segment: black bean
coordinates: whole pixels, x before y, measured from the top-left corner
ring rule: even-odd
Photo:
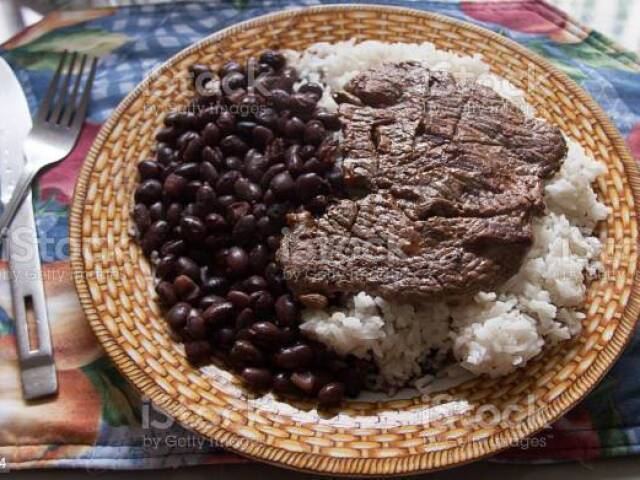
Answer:
[[[175,291],[171,282],[166,281],[162,281],[157,285],[155,289],[158,296],[160,300],[165,307],[172,307],[177,301],[177,295]]]
[[[226,95],[230,95],[232,93],[236,90],[242,88],[246,85],[246,79],[244,74],[238,71],[233,71],[223,76],[221,80],[221,87],[223,91]]]
[[[220,140],[220,147],[223,152],[228,155],[232,155],[243,156],[247,152],[249,148],[245,142],[237,135],[229,135]]]
[[[316,120],[312,120],[307,123],[304,132],[304,141],[309,144],[314,145],[318,145],[322,142],[326,135],[326,131],[321,121]]]
[[[182,213],[183,209],[182,204],[178,202],[173,202],[169,204],[166,210],[166,219],[171,226],[178,224],[181,218]]]
[[[149,212],[152,221],[165,220],[165,213],[164,204],[160,201],[159,201],[152,204],[149,208]]]
[[[185,330],[187,334],[191,339],[196,340],[201,340],[205,338],[207,334],[207,327],[205,322],[201,315],[190,315],[187,319]]]
[[[139,203],[134,206],[132,216],[140,234],[144,234],[150,226],[152,222],[150,214],[148,209],[143,203]]]
[[[161,164],[155,161],[151,160],[144,160],[138,164],[137,168],[140,175],[141,180],[151,179],[153,178],[158,179],[162,177],[163,168]]]
[[[280,70],[281,68],[285,66],[286,60],[284,56],[281,52],[270,50],[265,50],[259,57],[259,62],[266,64],[272,67],[276,70]]]
[[[242,73],[244,70],[242,66],[238,62],[232,61],[227,61],[226,63],[221,66],[219,72],[220,76],[224,76],[232,72],[238,72]]]
[[[217,120],[216,119],[216,124],[220,130],[221,135],[225,135],[230,133],[235,129],[236,120],[235,115],[231,112],[227,110],[221,112]]]
[[[200,277],[200,268],[196,262],[192,259],[186,256],[181,256],[177,258],[175,266],[175,272],[179,275],[185,275],[189,277],[195,281],[199,281]]]
[[[315,110],[317,102],[317,98],[314,94],[300,93],[292,94],[288,103],[289,108],[294,112],[299,115],[309,115]]]
[[[262,107],[259,111],[255,113],[255,118],[257,122],[273,130],[277,125],[278,119],[279,118],[277,112],[273,108],[267,107]]]
[[[182,112],[175,112],[175,116],[174,121],[175,125],[182,130],[192,130],[196,129],[198,125],[198,121],[197,116],[194,112],[190,111],[184,111]]]
[[[251,325],[250,330],[251,337],[255,344],[270,349],[276,349],[283,344],[284,337],[282,331],[274,323],[267,321],[260,321]]]
[[[253,129],[252,134],[252,140],[255,145],[261,148],[263,148],[270,144],[274,137],[273,131],[265,126],[259,125]]]
[[[328,204],[328,198],[324,195],[317,195],[307,202],[305,206],[309,211],[317,215],[325,211]]]
[[[312,372],[306,371],[304,372],[294,372],[291,376],[291,380],[294,385],[307,394],[313,394],[317,389],[317,383],[316,376]]]
[[[203,150],[201,156],[203,162],[209,163],[217,169],[222,168],[223,156],[221,150],[217,147],[211,148],[213,147],[206,146]],[[204,179],[208,181],[207,177]]]
[[[302,172],[304,163],[299,153],[300,148],[299,145],[292,145],[286,150],[285,155],[285,162],[287,170],[292,174],[296,175]]]
[[[211,185],[214,185],[219,177],[218,172],[214,165],[206,161],[202,161],[199,165],[199,175],[203,180],[207,182]]]
[[[322,192],[323,182],[321,177],[314,173],[305,173],[296,178],[296,196],[300,201],[304,202],[309,200]]]
[[[168,312],[166,317],[168,322],[172,328],[176,331],[181,330],[185,325],[189,314],[192,308],[188,303],[184,302],[179,302],[174,305]]]
[[[231,318],[233,314],[233,305],[229,302],[222,302],[216,303],[207,308],[202,314],[205,321],[210,325],[214,327],[218,326],[222,324]]]
[[[281,111],[290,108],[291,102],[291,96],[285,90],[279,89],[273,89],[270,93],[270,99],[273,103],[276,108]]]
[[[250,293],[252,293],[261,290],[265,290],[269,287],[266,281],[262,276],[258,275],[252,275],[245,280],[244,283],[245,290]]]
[[[212,233],[221,233],[225,232],[228,228],[228,224],[223,216],[217,213],[209,213],[205,218],[205,224],[208,231]]]
[[[170,229],[169,224],[163,220],[159,220],[152,224],[144,235],[141,244],[144,253],[148,255],[154,250],[160,248],[169,233]]]
[[[253,389],[258,390],[264,390],[268,389],[271,385],[273,380],[271,372],[267,368],[263,368],[247,367],[242,370],[241,375],[242,379]]]
[[[198,305],[200,309],[205,310],[209,308],[211,306],[218,303],[224,302],[225,300],[224,298],[217,295],[211,294],[205,296],[201,298]]]
[[[161,199],[162,193],[162,184],[156,179],[149,179],[144,181],[140,184],[136,190],[134,197],[136,202],[145,204],[150,205],[156,201]]]
[[[211,209],[215,206],[216,198],[215,192],[211,186],[207,184],[201,185],[196,194],[196,202]]]
[[[272,388],[275,392],[283,394],[291,393],[295,392],[296,388],[294,384],[291,382],[289,374],[283,372],[279,372],[273,376]]]
[[[241,218],[248,214],[251,209],[250,204],[244,201],[235,201],[226,208],[225,213],[225,217],[228,223],[234,224]]]
[[[279,324],[285,326],[291,326],[297,323],[299,319],[299,310],[291,295],[287,294],[279,296],[275,303],[276,318]]]
[[[179,136],[176,142],[176,146],[177,146],[180,152],[185,152],[184,151],[191,141],[199,137],[198,133],[191,131],[186,131]]]
[[[245,178],[240,178],[235,182],[234,187],[234,194],[241,199],[251,202],[256,202],[262,198],[262,189],[256,184]]]
[[[345,392],[345,388],[343,384],[339,382],[331,382],[322,387],[318,392],[318,402],[321,407],[333,407],[338,406],[342,402]]]
[[[255,320],[255,316],[253,310],[250,308],[243,308],[238,314],[235,321],[235,329],[241,329],[246,328],[252,325]]]
[[[250,298],[248,294],[242,291],[238,290],[230,290],[226,297],[233,305],[236,309],[240,310],[246,308],[250,302]]]
[[[208,293],[222,295],[228,290],[229,283],[225,277],[219,276],[214,275],[206,279],[202,286],[203,290]]]
[[[322,96],[323,92],[323,87],[318,84],[313,82],[309,82],[304,84],[299,87],[298,92],[310,94],[315,95],[319,100]]]
[[[325,128],[334,131],[338,131],[341,127],[341,122],[337,113],[329,112],[323,109],[319,109],[313,114],[314,118],[322,122]]]
[[[189,302],[195,301],[200,295],[200,289],[196,283],[189,276],[185,275],[180,275],[174,279],[173,285],[179,298],[182,300]]]
[[[248,255],[246,251],[240,247],[235,246],[235,247],[230,248],[227,254],[227,264],[229,273],[235,276],[241,276],[248,268],[249,264],[249,260]]]
[[[233,329],[228,327],[224,327],[217,330],[215,330],[212,336],[212,340],[215,347],[223,350],[227,350],[231,348],[235,339],[235,334]]]
[[[252,270],[256,272],[262,272],[268,263],[270,258],[270,254],[268,249],[263,243],[259,243],[253,247],[249,253],[249,264]]]
[[[156,276],[161,279],[171,279],[175,276],[177,263],[176,260],[176,256],[172,254],[169,254],[162,257],[158,262],[156,266]]]
[[[292,195],[294,191],[295,187],[295,182],[291,175],[288,171],[284,171],[275,175],[272,179],[270,183],[270,188],[274,193],[277,199],[281,200],[285,200],[289,199]]]
[[[303,369],[312,365],[314,360],[314,354],[313,350],[309,345],[303,344],[299,344],[284,348],[277,353],[274,357],[274,361],[277,366],[286,370]]]
[[[188,162],[180,165],[175,169],[173,173],[177,175],[181,176],[188,180],[194,180],[199,179],[199,164],[194,162]]]
[[[261,179],[261,185],[265,188],[269,186],[271,181],[275,175],[286,170],[285,164],[281,163],[277,163],[272,165],[268,168],[264,174]]]
[[[293,139],[297,138],[301,138],[304,136],[306,124],[298,117],[294,116],[285,122],[283,132],[286,137]]]
[[[250,243],[253,241],[256,230],[256,221],[254,215],[247,215],[240,218],[236,223],[233,228],[232,233],[233,240],[238,243],[245,245]]]
[[[204,340],[198,340],[185,343],[185,352],[188,359],[190,363],[197,365],[207,362],[211,354],[211,350],[209,342]]]
[[[224,173],[219,179],[216,183],[216,192],[219,196],[221,195],[234,194],[234,186],[235,182],[241,178],[241,173],[236,170],[232,170]]]
[[[205,145],[210,146],[208,147],[213,147],[217,146],[219,141],[221,137],[220,128],[216,124],[212,123],[208,123],[205,127],[202,133],[202,137],[204,141]]]
[[[177,152],[165,145],[157,147],[156,156],[158,162],[163,165],[168,165],[175,160],[177,156]]]
[[[252,306],[254,310],[258,316],[264,316],[268,315],[272,311],[274,304],[274,299],[270,292],[266,291],[257,291],[250,294],[251,302]]]
[[[171,173],[165,178],[163,186],[165,193],[171,198],[180,199],[188,182],[185,177],[175,173]]]
[[[269,75],[275,73],[275,71],[274,67],[266,63],[258,63],[258,65],[254,66],[256,73],[261,74],[265,74]]]
[[[203,240],[206,233],[206,228],[204,224],[201,219],[195,216],[186,215],[181,219],[180,224],[182,231],[183,236],[188,240],[194,242],[199,242]]]
[[[257,154],[245,159],[244,174],[250,179],[255,182],[259,182],[262,177],[267,169],[269,165],[268,161],[263,155]]]
[[[173,143],[176,139],[178,135],[178,131],[172,127],[163,127],[156,133],[155,137],[158,142]]]
[[[203,141],[198,137],[190,141],[183,151],[183,157],[184,161],[189,162],[199,162],[201,159],[201,154],[204,147]]]
[[[263,365],[265,361],[264,356],[260,350],[248,340],[236,340],[231,350],[230,355],[232,361],[239,366],[258,366]]]
[[[194,64],[190,66],[189,66],[188,70],[194,79],[200,75],[208,74],[212,74],[210,68],[205,65],[201,64]]]

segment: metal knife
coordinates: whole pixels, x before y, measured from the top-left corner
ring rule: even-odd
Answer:
[[[58,389],[57,376],[53,356],[53,351],[43,283],[43,277],[33,210],[31,191],[29,191],[10,226],[4,245],[9,262],[9,274],[11,290],[23,394],[25,399],[32,400],[55,394]],[[0,103],[4,108],[4,112],[0,119],[0,196],[4,206],[9,199],[24,167],[23,143],[32,126],[32,122],[27,102],[22,89],[9,65],[0,57]],[[29,329],[29,321],[32,317],[33,328]]]

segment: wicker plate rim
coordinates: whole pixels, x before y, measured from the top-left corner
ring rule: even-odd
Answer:
[[[82,255],[82,215],[90,177],[98,156],[110,134],[122,116],[154,78],[198,49],[243,30],[306,13],[322,13],[348,11],[364,11],[420,17],[474,32],[519,53],[551,75],[587,106],[611,141],[622,162],[634,198],[636,215],[640,204],[640,172],[621,135],[598,104],[577,84],[548,61],[515,42],[487,29],[439,14],[409,8],[369,4],[344,4],[306,7],[274,12],[232,25],[209,36],[180,51],[154,70],[131,92],[121,102],[101,128],[84,162],[76,183],[70,215],[70,257],[74,281],[81,305],[96,336],[110,358],[141,394],[146,396],[184,426],[216,441],[233,452],[268,463],[297,470],[336,475],[398,475],[423,473],[458,466],[496,454],[513,444],[541,430],[546,425],[556,420],[583,399],[599,382],[619,357],[630,339],[640,312],[640,282],[634,282],[623,314],[613,336],[586,372],[544,410],[538,410],[521,425],[501,432],[489,438],[474,442],[475,448],[460,445],[449,450],[458,454],[457,459],[434,467],[431,457],[434,452],[421,453],[404,458],[335,458],[313,453],[294,452],[243,438],[210,422],[181,404],[167,393],[129,357],[105,327],[93,303],[85,277],[84,261]]]

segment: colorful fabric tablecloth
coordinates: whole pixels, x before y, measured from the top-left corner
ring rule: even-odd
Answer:
[[[11,64],[25,90],[31,109],[35,110],[64,48],[101,56],[89,116],[78,145],[68,158],[40,176],[35,186],[34,199],[60,389],[57,399],[28,405],[22,401],[6,265],[0,267],[0,470],[35,467],[150,468],[240,460],[205,440],[185,431],[139,396],[112,365],[98,345],[84,317],[74,289],[68,258],[68,212],[76,176],[98,129],[121,99],[152,69],[186,46],[228,25],[277,10],[321,3],[313,0],[273,0],[269,1],[237,0],[231,3],[224,1],[62,12],[53,14],[2,46],[0,54]],[[547,58],[585,88],[599,102],[623,134],[636,157],[640,160],[640,65],[637,57],[616,47],[607,38],[576,23],[562,12],[538,0],[456,1],[403,1],[384,2],[440,13],[497,31]],[[640,380],[636,365],[640,360],[640,339],[637,334],[621,359],[595,391],[563,419],[530,440],[498,457],[504,460],[549,461],[567,459],[589,459],[640,452]]]

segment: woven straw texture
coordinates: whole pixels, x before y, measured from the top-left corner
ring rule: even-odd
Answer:
[[[125,99],[99,134],[84,165],[76,188],[70,227],[72,262],[79,296],[94,331],[113,361],[138,389],[184,425],[238,453],[288,467],[332,474],[399,474],[441,469],[487,456],[516,443],[550,423],[582,398],[601,378],[621,352],[634,327],[639,308],[639,288],[635,281],[637,258],[637,205],[640,189],[637,170],[619,135],[596,104],[574,83],[542,59],[496,34],[436,15],[399,8],[372,6],[329,6],[298,10],[262,17],[224,30],[175,56],[153,74]],[[613,211],[600,231],[605,246],[602,257],[607,273],[589,287],[583,333],[577,340],[550,351],[520,371],[501,379],[477,379],[438,395],[379,401],[353,401],[336,412],[318,414],[311,405],[282,403],[272,398],[260,399],[246,392],[232,374],[212,366],[201,372],[187,364],[182,347],[172,341],[154,297],[150,266],[130,235],[130,208],[137,179],[136,164],[150,155],[164,111],[186,105],[192,96],[187,67],[194,62],[218,65],[227,58],[242,59],[267,47],[302,49],[315,42],[354,38],[407,42],[430,41],[442,49],[467,54],[481,53],[494,71],[524,91],[541,116],[554,123],[610,169],[597,181],[598,194]]]

